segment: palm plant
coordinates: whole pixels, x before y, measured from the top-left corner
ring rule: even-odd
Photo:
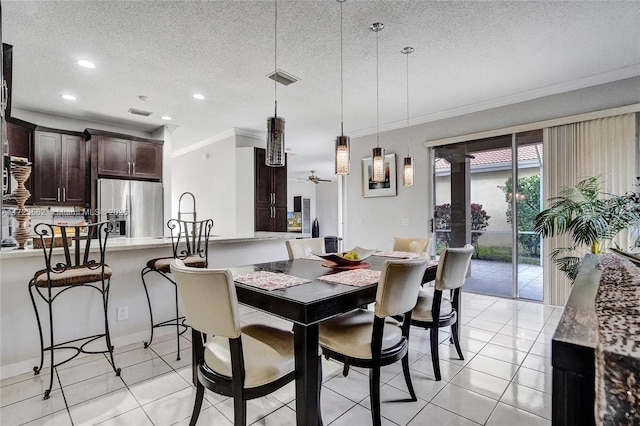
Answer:
[[[640,206],[637,195],[633,193],[627,193],[623,195],[617,195],[601,192],[601,178],[597,176],[584,179],[574,186],[565,188],[561,191],[560,196],[549,199],[551,203],[550,207],[542,211],[535,217],[534,230],[544,237],[550,237],[569,233],[573,242],[572,247],[561,247],[553,249],[551,253],[551,258],[560,271],[564,272],[571,280],[575,280],[584,253],[578,256],[586,247],[590,247],[590,253],[598,254],[602,252],[602,247],[623,230],[640,226]]]

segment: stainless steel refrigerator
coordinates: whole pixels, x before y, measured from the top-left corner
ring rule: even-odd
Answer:
[[[162,236],[164,232],[163,207],[163,190],[162,183],[157,182],[135,181],[111,179],[98,179],[98,205],[100,221],[110,220],[116,223],[115,236],[124,236],[129,238]]]

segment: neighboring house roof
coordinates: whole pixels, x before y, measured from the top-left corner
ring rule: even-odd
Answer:
[[[490,166],[502,169],[511,165],[511,148],[503,148],[494,150],[474,152],[471,154],[475,157],[470,160],[472,168],[490,168]],[[542,144],[531,145],[531,144],[518,147],[518,161],[527,163],[529,167],[535,166],[539,167],[542,163]],[[450,163],[443,158],[437,158],[435,164],[436,170],[449,169]]]

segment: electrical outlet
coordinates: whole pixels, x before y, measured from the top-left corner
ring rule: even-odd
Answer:
[[[125,307],[118,307],[117,310],[117,321],[121,321],[129,319],[128,318],[128,306],[123,306]]]

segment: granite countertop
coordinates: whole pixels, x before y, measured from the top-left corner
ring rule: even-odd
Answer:
[[[257,231],[252,234],[240,235],[212,235],[210,238],[210,244],[222,244],[241,243],[292,239],[310,236],[308,234],[281,232],[269,232]],[[108,240],[107,246],[108,250],[136,250],[150,248],[170,247],[171,243],[171,237],[153,237],[135,238],[113,237]],[[10,259],[37,256],[42,256],[42,249],[26,248],[23,250],[17,250],[13,247],[3,247],[0,251],[0,259]],[[62,249],[53,249],[58,250],[62,253]]]

